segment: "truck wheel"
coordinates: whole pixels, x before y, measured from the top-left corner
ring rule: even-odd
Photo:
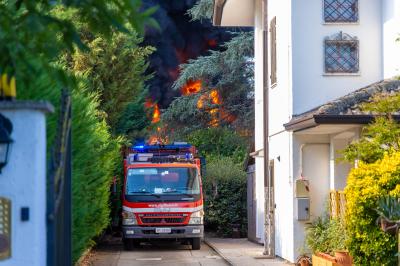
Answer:
[[[191,242],[192,248],[192,250],[200,250],[201,244],[201,239],[199,238],[193,238]]]
[[[134,244],[133,239],[131,239],[123,238],[123,245],[125,250],[129,251],[133,250],[134,246]]]

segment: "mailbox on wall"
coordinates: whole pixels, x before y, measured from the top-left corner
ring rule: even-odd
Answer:
[[[0,198],[0,261],[3,260],[7,259],[11,257],[11,201],[5,198],[1,197]]]
[[[300,179],[296,180],[295,187],[295,197],[296,195],[295,201],[296,219],[299,221],[308,221],[310,218],[310,205],[309,188],[309,184],[308,180],[301,178],[303,179]]]
[[[296,198],[295,204],[296,212],[296,219],[300,221],[308,221],[310,218],[310,211],[309,213],[310,207],[310,199],[308,198]]]

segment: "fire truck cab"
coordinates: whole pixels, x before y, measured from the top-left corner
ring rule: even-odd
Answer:
[[[132,147],[124,161],[124,181],[122,197],[122,226],[124,246],[128,251],[139,245],[143,241],[158,239],[171,239],[191,244],[193,250],[198,250],[204,233],[203,218],[204,214],[201,175],[201,159],[196,157],[197,152],[195,147],[186,143],[175,143],[171,145],[136,145]]]

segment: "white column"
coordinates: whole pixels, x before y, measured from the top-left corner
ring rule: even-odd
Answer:
[[[13,126],[11,137],[14,141],[12,147],[8,164],[2,170],[0,174],[0,197],[8,198],[11,202],[11,258],[0,261],[0,265],[7,265],[26,266],[24,265],[41,266],[46,265],[46,120],[45,113],[53,110],[52,106],[46,103],[28,102],[16,101],[18,102],[0,102],[0,113],[11,121]],[[26,222],[21,220],[21,208],[25,207],[29,209],[29,218]]]

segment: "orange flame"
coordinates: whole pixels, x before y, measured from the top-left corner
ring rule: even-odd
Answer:
[[[210,47],[215,47],[217,45],[217,41],[213,39],[209,39],[211,40],[207,40],[209,41],[207,42]]]
[[[209,123],[210,126],[213,127],[217,127],[219,124],[218,112],[219,110],[218,108],[214,108],[209,111],[209,112],[211,116],[211,121]]]
[[[201,95],[198,100],[197,103],[197,107],[198,109],[202,109],[204,106],[204,101],[207,100],[207,96],[205,95]]]
[[[218,91],[214,89],[214,91],[213,89],[210,93],[211,103],[216,104],[221,104],[220,96],[219,95]]]
[[[154,109],[152,117],[152,123],[155,124],[153,123],[158,123],[160,120],[160,112],[158,104],[155,104],[154,107]]]
[[[160,111],[159,106],[158,104],[153,102],[152,99],[147,99],[144,104],[145,108],[146,108],[148,109],[153,108],[153,113],[151,117],[152,121],[151,123],[154,124],[159,122],[160,120],[160,115],[161,115]]]
[[[221,121],[224,121],[230,123],[236,120],[236,116],[232,115],[225,111],[223,107],[206,108],[206,102],[216,105],[222,105],[222,100],[219,93],[217,89],[213,89],[207,94],[203,94],[198,98],[197,105],[197,109],[203,109],[210,114],[211,119],[208,126],[215,127],[219,126]],[[184,96],[195,94],[200,92],[202,88],[202,83],[199,79],[194,81],[188,81],[186,85],[182,87],[181,91]]]
[[[188,81],[186,85],[183,87],[182,87],[181,91],[183,95],[188,95],[197,93],[201,90],[201,86],[202,84],[200,80],[195,80],[197,81]]]

